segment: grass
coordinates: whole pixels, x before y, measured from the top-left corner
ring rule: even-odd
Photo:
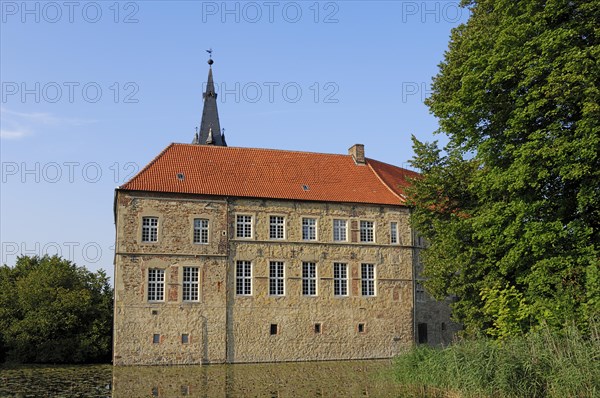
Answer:
[[[565,329],[559,333],[545,329],[522,336],[500,342],[484,338],[460,341],[446,348],[434,348],[426,346],[417,346],[409,352],[396,358],[393,365],[397,382],[423,390],[446,391],[445,396],[476,397],[492,397],[496,398],[511,397],[581,397],[600,397],[600,325],[594,324],[590,336],[585,337],[574,327]]]

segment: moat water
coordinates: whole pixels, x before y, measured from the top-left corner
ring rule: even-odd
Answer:
[[[393,382],[392,360],[363,361],[315,362],[296,363],[183,366],[112,367],[108,365],[64,366],[34,366],[0,367],[0,397],[197,397],[266,397],[271,398],[294,397],[382,397],[427,396],[407,389]]]

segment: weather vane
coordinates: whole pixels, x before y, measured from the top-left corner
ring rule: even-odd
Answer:
[[[206,50],[207,53],[209,53],[209,58],[212,59],[212,52],[213,52],[212,48],[208,48],[210,49]]]

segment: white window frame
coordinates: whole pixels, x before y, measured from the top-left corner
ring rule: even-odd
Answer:
[[[269,239],[274,240],[285,240],[285,227],[286,221],[285,216],[279,215],[269,215]]]
[[[334,296],[339,297],[348,297],[348,263],[334,262],[333,265],[333,292]]]
[[[360,220],[359,224],[360,226],[360,243],[375,243],[375,225],[374,221],[366,220]]]
[[[285,262],[276,260],[269,262],[269,296],[285,296]]]
[[[236,295],[241,296],[252,296],[252,262],[247,260],[236,260]]]
[[[398,222],[393,221],[391,222],[390,223],[390,244],[398,244]]]
[[[245,239],[252,239],[254,231],[253,223],[254,217],[250,214],[236,214],[236,238]]]
[[[199,267],[191,266],[184,266],[182,272],[182,301],[187,302],[199,302],[200,295],[199,290],[200,272]]]
[[[159,218],[155,216],[142,216],[142,228],[141,243],[153,243],[158,242],[158,230]]]
[[[150,268],[147,272],[147,302],[164,302],[165,298],[165,270],[158,268]]]
[[[209,244],[210,228],[210,224],[209,219],[203,218],[194,218],[193,223],[193,244]]]
[[[348,242],[348,220],[344,219],[333,219],[332,224],[333,222],[333,242]]]
[[[302,262],[302,296],[317,296],[317,264],[314,262]]]
[[[375,265],[370,263],[361,263],[361,295],[364,297],[371,297],[376,296],[376,282]]]
[[[311,217],[302,217],[302,240],[309,241],[317,241],[317,218]]]

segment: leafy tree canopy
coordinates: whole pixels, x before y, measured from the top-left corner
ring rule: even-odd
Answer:
[[[22,256],[17,259],[16,265],[12,268],[5,265],[0,268],[0,352],[10,361],[33,363],[75,363],[109,361],[111,353],[112,317],[112,289],[108,282],[108,278],[102,270],[94,273],[56,256],[32,257]]]
[[[422,257],[428,290],[439,299],[450,294],[458,297],[453,308],[455,318],[464,324],[467,332],[503,337],[525,332],[545,322],[556,329],[573,320],[584,330],[588,321],[600,314],[600,22],[600,3],[596,0],[471,0],[462,3],[471,10],[470,20],[455,29],[426,103],[439,121],[439,133],[448,136],[448,144],[442,149],[435,143],[421,143],[413,137],[415,153],[412,165],[422,170],[422,178],[414,181],[409,196],[414,209],[413,224],[431,244]]]

